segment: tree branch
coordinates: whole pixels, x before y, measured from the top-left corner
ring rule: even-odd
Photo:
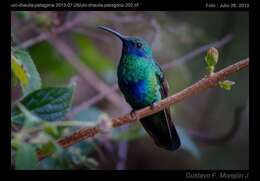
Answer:
[[[187,99],[207,89],[218,85],[218,82],[224,80],[229,76],[236,72],[240,71],[240,70],[249,66],[249,58],[245,58],[247,59],[242,60],[223,69],[209,76],[202,79],[196,83],[175,94],[168,97],[156,103],[153,108],[149,106],[136,111],[136,115],[138,118],[138,120],[158,112],[186,99]],[[95,125],[97,126],[87,128],[83,128],[62,139],[58,140],[58,143],[61,147],[66,148],[74,144],[78,143],[78,142],[87,138],[95,136],[98,133],[104,130],[100,127],[103,125]],[[125,114],[127,115],[111,119],[110,126],[115,128],[125,124],[130,123],[137,121],[137,120],[133,118],[130,114]],[[40,159],[44,158],[43,154],[38,156]]]
[[[54,28],[49,32],[44,32],[35,37],[28,40],[17,46],[17,48],[25,49],[30,47],[35,44],[48,39],[53,35],[51,34],[58,34],[63,33],[73,28],[75,28],[76,25],[80,24],[80,23],[85,16],[84,16],[81,14],[79,14],[79,15],[70,21],[69,21],[63,25],[59,27],[55,28]]]
[[[67,44],[63,42],[63,40],[58,37],[53,36],[51,39],[49,39],[50,42],[66,59],[79,73],[87,82],[99,92],[102,94],[106,92],[110,92],[111,88],[96,76],[95,72],[94,72],[83,64],[81,62],[79,58]],[[124,105],[121,97],[113,91],[113,92],[114,93],[107,97],[106,98],[117,107],[121,109]]]
[[[184,55],[183,56],[163,65],[162,66],[163,70],[167,70],[175,66],[181,65],[185,63],[195,57],[203,53],[209,49],[210,47],[214,47],[219,48],[231,41],[232,37],[232,35],[231,34],[227,34],[222,38],[212,43],[201,46],[189,52]],[[68,114],[69,117],[73,117],[75,114],[83,109],[88,107],[100,101],[107,96],[109,96],[114,93],[113,92],[118,90],[118,85],[116,84],[114,84],[108,92],[103,92],[95,96],[88,100],[83,102],[70,110],[70,111]]]

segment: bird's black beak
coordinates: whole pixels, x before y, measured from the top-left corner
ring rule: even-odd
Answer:
[[[103,26],[99,26],[97,27],[108,32],[112,33],[113,34],[123,41],[126,39],[126,36],[125,36],[118,32],[107,27]]]

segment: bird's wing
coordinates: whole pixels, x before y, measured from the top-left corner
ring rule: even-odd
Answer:
[[[175,143],[176,147],[179,147],[180,143],[179,137],[175,127],[172,121],[170,110],[170,108],[169,108],[162,110],[164,111],[165,119],[166,117],[166,122],[170,136],[171,140]],[[160,87],[160,91],[162,99],[168,97],[169,85],[167,81],[164,76],[163,72],[160,66],[157,61],[155,61],[157,68],[156,74],[159,81]]]
[[[159,80],[160,88],[160,92],[162,99],[167,97],[168,96],[169,86],[168,82],[167,81],[164,77],[162,73],[159,76],[157,73],[157,77]],[[171,125],[172,121],[171,118],[170,109],[168,108],[169,109],[164,109],[165,117],[166,117],[166,121],[170,136],[172,139],[171,129]]]
[[[156,75],[160,85],[160,90],[162,98],[164,98],[168,96],[169,85],[167,81],[164,76],[163,72],[160,66],[156,60],[153,62],[155,62],[156,70]]]

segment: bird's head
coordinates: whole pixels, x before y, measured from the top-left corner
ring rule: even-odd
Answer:
[[[152,56],[152,50],[148,43],[143,39],[139,37],[131,36],[126,36],[116,31],[106,27],[102,26],[98,26],[98,28],[99,28],[106,31],[111,33],[118,37],[122,42],[123,44],[123,53],[129,55],[134,56],[147,58],[151,58]]]

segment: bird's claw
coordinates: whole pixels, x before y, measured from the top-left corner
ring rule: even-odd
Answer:
[[[135,120],[139,120],[139,118],[136,113],[135,110],[133,110],[130,112],[130,116]]]
[[[154,101],[150,106],[151,109],[154,110],[156,104],[155,103]]]

